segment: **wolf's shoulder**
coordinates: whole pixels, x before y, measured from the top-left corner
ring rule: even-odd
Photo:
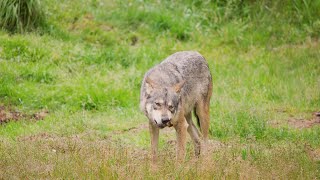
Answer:
[[[165,85],[177,83],[183,79],[188,80],[192,78],[197,78],[206,77],[210,75],[210,74],[207,62],[203,56],[199,52],[195,51],[181,51],[173,54],[169,56],[160,63],[156,65],[150,69],[146,72],[144,78],[143,82],[147,76],[148,77]]]
[[[179,51],[169,56],[165,59],[163,61],[161,64],[170,63],[176,64],[183,63],[187,63],[185,64],[191,63],[195,62],[193,61],[205,62],[205,60],[204,58],[199,52],[195,51]]]

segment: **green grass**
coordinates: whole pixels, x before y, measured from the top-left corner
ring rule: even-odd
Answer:
[[[34,30],[40,27],[40,26],[44,26],[45,19],[42,7],[41,6],[40,1],[36,0],[2,0],[0,3],[0,25],[1,29],[6,30],[12,33],[16,32],[20,32],[21,33],[27,31]]]
[[[123,2],[103,0],[81,1],[60,1],[56,2],[45,0],[41,5],[45,7],[46,25],[41,31],[21,34],[10,34],[0,30],[0,106],[5,106],[29,115],[47,109],[50,114],[43,120],[38,121],[25,118],[19,121],[0,125],[0,178],[51,178],[164,179],[196,179],[240,179],[274,179],[319,179],[320,126],[298,129],[288,124],[288,120],[297,119],[312,119],[312,113],[320,111],[320,65],[319,38],[320,6],[318,1],[219,1],[215,2],[205,1],[137,1]],[[179,166],[174,163],[175,147],[171,142],[175,137],[173,129],[162,131],[160,138],[160,162],[157,170],[153,171],[149,164],[149,137],[146,118],[138,109],[140,85],[144,73],[169,55],[179,50],[197,50],[207,58],[213,77],[213,94],[211,105],[210,139],[213,140],[206,158],[194,159],[192,151],[192,143],[188,143],[187,162]]]

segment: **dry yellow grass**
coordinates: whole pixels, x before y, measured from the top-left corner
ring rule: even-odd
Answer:
[[[278,142],[271,145],[254,142],[250,143],[242,143],[239,141],[233,141],[226,143],[211,140],[208,152],[203,156],[199,158],[195,158],[192,154],[191,144],[188,145],[188,157],[185,163],[177,164],[174,160],[175,156],[174,143],[168,143],[161,148],[158,162],[156,167],[151,166],[148,154],[148,150],[137,147],[112,140],[113,138],[99,139],[88,133],[66,137],[45,133],[41,133],[36,135],[20,137],[15,143],[9,140],[1,139],[0,144],[1,159],[0,160],[0,178],[5,179],[20,178],[24,179],[55,178],[69,179],[94,178],[119,179],[210,179],[293,179],[313,179],[318,178],[319,171],[316,163],[305,165],[300,162],[317,161],[303,153],[306,149],[303,145],[290,143]]]

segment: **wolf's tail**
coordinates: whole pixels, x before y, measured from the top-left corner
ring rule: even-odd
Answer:
[[[194,115],[195,115],[198,127],[200,128],[200,121],[199,117],[196,112],[196,109],[194,107]]]

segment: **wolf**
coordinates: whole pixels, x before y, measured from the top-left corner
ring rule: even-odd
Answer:
[[[173,54],[168,57],[159,64],[155,66],[145,73],[141,86],[140,97],[140,109],[149,120],[149,128],[151,139],[151,148],[152,160],[155,162],[157,158],[157,154],[159,134],[159,129],[166,127],[175,127],[177,141],[176,156],[178,161],[183,161],[185,157],[186,137],[188,132],[193,142],[195,155],[199,156],[201,151],[205,148],[208,141],[209,125],[209,112],[210,100],[212,93],[212,77],[207,63],[204,57],[199,53],[195,51],[181,51]],[[192,114],[193,110],[200,128],[200,133],[192,119]],[[200,140],[201,136],[203,141]]]

